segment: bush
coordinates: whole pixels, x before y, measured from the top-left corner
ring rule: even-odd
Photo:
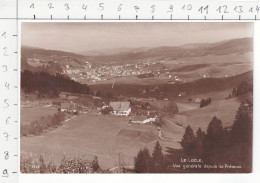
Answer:
[[[58,125],[59,127],[64,120],[65,120],[65,116],[64,113],[59,112],[51,116],[46,117],[48,118],[41,117],[39,121],[36,120],[30,123],[31,124],[21,125],[21,136],[27,136],[30,134],[37,135],[41,135],[46,129],[54,127],[55,129]]]
[[[95,156],[93,161],[92,161],[91,165],[90,165],[93,171],[95,172],[100,170],[99,163],[98,165],[98,160],[97,156]]]
[[[164,119],[163,121],[163,116],[161,115],[157,118],[156,118],[155,122],[152,123],[155,124],[155,125],[160,127],[165,124]]]
[[[105,115],[111,113],[109,112],[113,111],[113,108],[110,106],[106,107],[105,107],[101,109],[101,113]]]
[[[72,158],[68,157],[64,157],[59,164],[55,164],[53,160],[51,158],[49,161],[45,161],[42,155],[38,159],[34,159],[31,157],[27,157],[25,158],[22,154],[20,164],[20,171],[23,173],[97,173],[109,173],[109,171],[101,169],[98,164],[98,160],[96,156],[94,159],[91,164],[89,160],[88,160],[83,157],[76,157]]]
[[[208,105],[212,102],[211,98],[207,98],[209,99],[202,99],[200,104],[200,108],[204,107]]]

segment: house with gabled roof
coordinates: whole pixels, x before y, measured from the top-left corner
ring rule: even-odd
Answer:
[[[115,115],[124,116],[129,116],[131,112],[131,109],[130,102],[126,101],[122,102],[110,102],[109,107],[110,105],[113,109],[113,111],[111,113]]]

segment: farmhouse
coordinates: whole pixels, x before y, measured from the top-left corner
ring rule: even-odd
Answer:
[[[61,103],[61,109],[60,107],[61,112],[78,113],[76,112],[78,112],[77,107],[78,106],[74,103],[73,102],[69,103],[68,102],[66,103]]]
[[[113,109],[113,111],[111,113],[115,115],[123,116],[127,116],[130,115],[131,111],[130,102],[110,102],[109,107],[110,105]]]

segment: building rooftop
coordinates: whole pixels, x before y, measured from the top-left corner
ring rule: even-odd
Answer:
[[[129,110],[130,106],[130,102],[110,102],[109,106],[110,105],[113,109],[113,110],[118,111],[125,111]]]

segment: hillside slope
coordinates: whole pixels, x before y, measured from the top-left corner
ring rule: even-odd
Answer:
[[[136,49],[124,51],[123,52],[107,55],[100,55],[90,56],[89,58],[96,63],[109,64],[115,64],[130,63],[134,63],[138,62],[142,60],[173,60],[178,58],[187,57],[199,57],[209,55],[213,56],[214,55],[220,55],[235,54],[239,53],[240,54],[254,51],[253,50],[253,38],[242,38],[240,39],[229,40],[211,44],[190,44],[182,46],[166,47],[148,48],[137,50]]]
[[[186,92],[188,96],[190,95],[203,94],[213,92],[217,92],[227,90],[232,90],[232,88],[237,86],[243,81],[253,82],[253,71],[250,71],[236,76],[220,78],[210,78],[200,79],[192,82],[186,83],[169,84],[155,83],[150,83],[152,84],[147,83],[143,84],[139,83],[138,84],[132,83],[121,83],[119,82],[115,83],[113,89],[111,83],[101,84],[94,84],[89,86],[93,90],[99,90],[103,92],[111,92],[115,96],[123,95],[128,96],[137,96],[142,97],[157,96],[158,92],[154,93],[144,94],[138,91],[144,90],[150,88],[158,87],[161,95],[165,97],[172,98],[176,98],[179,92]]]

